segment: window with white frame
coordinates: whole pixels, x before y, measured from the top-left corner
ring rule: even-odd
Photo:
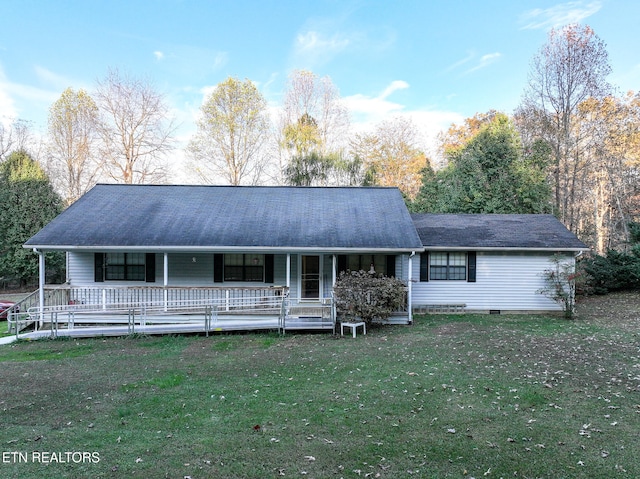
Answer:
[[[467,264],[466,260],[467,256],[465,252],[430,252],[429,276],[431,280],[456,280],[465,281],[467,278]]]

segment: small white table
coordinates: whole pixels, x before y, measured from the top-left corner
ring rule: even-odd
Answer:
[[[363,334],[366,335],[366,323],[364,322],[341,322],[341,336],[345,335],[344,334],[344,327],[346,327],[351,328],[353,337],[354,338],[356,337],[356,333],[357,327],[362,326],[363,330]]]

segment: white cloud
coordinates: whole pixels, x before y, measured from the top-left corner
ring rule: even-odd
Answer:
[[[46,88],[30,85],[11,82],[0,65],[0,122],[6,125],[19,118],[26,119],[33,122],[37,125],[45,122],[49,106],[56,100],[63,89],[67,87],[70,83],[62,77],[40,67],[35,67],[35,73],[41,83],[46,85]]]
[[[400,80],[395,80],[385,89],[379,97],[384,99],[390,95],[394,92],[398,90],[405,89],[409,88],[409,84],[407,82]]]
[[[399,116],[409,118],[420,132],[422,139],[422,146],[427,154],[431,156],[435,156],[437,136],[439,132],[447,130],[452,123],[460,123],[465,119],[460,113],[431,109],[427,108],[411,110],[407,110],[405,105],[391,101],[387,98],[395,91],[409,88],[409,84],[405,81],[397,80],[392,82],[378,95],[374,97],[358,94],[343,98],[344,103],[349,109],[354,119],[352,126],[355,132],[370,132],[374,130],[375,126],[381,122]]]
[[[454,70],[467,63],[471,61],[475,57],[475,53],[473,52],[469,52],[467,56],[456,62],[452,64],[445,69],[445,72],[448,72]]]
[[[7,128],[18,116],[15,104],[10,92],[11,87],[1,66],[0,67],[0,113],[0,122]]]
[[[579,23],[586,18],[598,12],[602,8],[602,4],[600,0],[588,2],[582,1],[573,1],[555,5],[545,9],[538,8],[527,11],[522,14],[519,21],[523,25],[520,29],[545,29],[561,27],[568,24]]]
[[[351,40],[342,34],[338,33],[328,36],[316,30],[309,30],[297,35],[295,40],[293,54],[295,64],[302,63],[309,67],[317,66],[327,63],[334,57],[346,49],[351,44]]]
[[[334,34],[332,37],[328,38],[323,37],[321,33],[314,31],[310,31],[298,35],[296,39],[296,49],[301,53],[309,52],[313,53],[319,50],[321,51],[328,50],[335,52],[340,51],[347,47],[350,43],[348,39],[342,37],[338,34]]]
[[[392,81],[379,95],[374,97],[358,94],[353,95],[343,98],[344,104],[356,119],[366,124],[375,123],[382,120],[391,114],[401,112],[405,106],[391,101],[387,98],[396,90],[408,88],[409,84],[403,81]]]
[[[423,146],[427,155],[435,160],[437,153],[437,138],[439,133],[445,131],[454,123],[459,124],[464,121],[464,116],[456,112],[439,110],[425,110],[406,111],[404,114],[411,119],[418,129],[422,136]]]
[[[484,68],[494,63],[499,60],[502,56],[502,54],[498,52],[487,54],[483,55],[475,66],[465,71],[464,74],[469,74]]]
[[[215,50],[207,48],[202,48],[189,45],[173,45],[169,48],[161,51],[159,50],[153,52],[159,70],[167,72],[173,77],[177,76],[187,78],[189,83],[193,82],[197,83],[210,76],[212,72],[217,72],[228,62],[228,53],[224,51]]]
[[[444,69],[444,73],[449,73],[455,70],[460,70],[463,66],[468,68],[459,75],[464,76],[484,68],[498,61],[502,56],[501,52],[496,52],[483,55],[478,58],[476,52],[470,51],[467,56],[455,62]]]
[[[57,91],[58,90],[61,92],[70,86],[75,84],[74,80],[64,76],[56,73],[48,69],[38,65],[37,64],[34,68],[37,77],[41,84],[48,86]]]

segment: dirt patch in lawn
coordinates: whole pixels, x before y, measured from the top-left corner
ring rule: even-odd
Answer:
[[[469,322],[454,322],[437,326],[433,329],[433,333],[437,335],[457,335],[477,328]]]
[[[581,298],[577,301],[576,308],[576,319],[592,322],[596,324],[609,325],[615,324],[617,328],[637,333],[640,322],[640,294],[637,292],[627,292],[623,293],[610,294],[605,296],[593,296]]]

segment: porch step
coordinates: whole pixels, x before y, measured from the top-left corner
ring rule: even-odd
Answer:
[[[285,330],[333,330],[334,326],[331,318],[318,316],[287,316],[285,323]]]

